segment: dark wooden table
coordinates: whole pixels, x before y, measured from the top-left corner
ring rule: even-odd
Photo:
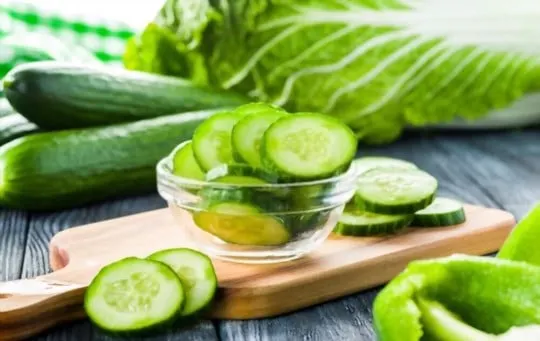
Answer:
[[[540,199],[540,130],[477,132],[456,133],[448,132],[429,135],[423,134],[409,134],[396,143],[384,147],[359,149],[359,155],[371,155],[378,154],[408,159],[439,178],[441,195],[457,198],[469,203],[505,209],[511,212],[519,219]],[[371,307],[378,288],[283,316],[268,319],[245,321],[202,321],[191,328],[154,337],[150,340],[251,341],[297,341],[375,340],[372,322]],[[55,233],[73,226],[164,207],[166,205],[157,194],[106,202],[82,208],[49,213],[34,213],[6,210],[0,211],[0,280],[10,280],[40,275],[49,271],[47,249],[48,241]],[[80,341],[109,339],[96,332],[86,320],[54,329],[34,339],[56,341]]]

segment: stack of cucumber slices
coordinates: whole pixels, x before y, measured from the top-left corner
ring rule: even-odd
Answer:
[[[155,330],[158,327],[166,327],[176,323],[190,321],[201,314],[211,305],[217,289],[217,277],[211,260],[205,255],[197,251],[186,248],[179,248],[159,251],[144,259],[133,257],[126,258],[105,266],[97,275],[90,284],[85,295],[84,308],[89,318],[97,327],[106,332],[116,334],[129,334]]]
[[[412,163],[404,160],[385,157],[363,157],[354,161],[358,176],[355,196],[347,205],[334,231],[337,234],[351,236],[373,236],[391,234],[402,231],[409,226],[422,227],[441,227],[459,224],[465,222],[465,215],[463,206],[460,202],[453,199],[436,196],[438,183],[435,178]]]
[[[226,112],[216,114],[197,127],[191,140],[181,144],[172,152],[172,170],[175,175],[184,178],[235,186],[205,186],[197,192],[201,200],[199,210],[193,212],[193,221],[201,229],[228,243],[257,246],[274,246],[283,245],[297,238],[302,234],[323,226],[331,210],[322,204],[326,194],[324,186],[319,185],[296,187],[266,185],[287,184],[326,179],[337,176],[349,170],[356,153],[357,139],[349,127],[333,117],[316,113],[290,113],[280,108],[264,103],[251,103]]]

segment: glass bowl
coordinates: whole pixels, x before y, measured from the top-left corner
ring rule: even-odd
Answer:
[[[258,183],[237,185],[225,183],[200,181],[173,175],[171,154],[157,164],[158,192],[167,202],[180,228],[184,229],[198,248],[210,256],[229,261],[247,263],[269,263],[287,261],[306,255],[322,244],[333,230],[346,204],[354,194],[356,173],[353,165],[339,176],[316,181],[272,184],[266,183]]]

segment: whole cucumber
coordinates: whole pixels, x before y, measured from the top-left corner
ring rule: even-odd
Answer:
[[[155,170],[157,162],[168,154],[180,143],[190,139],[197,125],[220,110],[208,110],[167,116],[135,122],[101,127],[40,133],[22,137],[0,147],[0,206],[30,210],[46,210],[70,208],[114,197],[151,192],[156,189],[156,177]]]
[[[22,136],[23,136],[40,132],[40,129],[33,123],[28,121],[26,118],[19,114],[13,109],[5,98],[0,98],[0,145],[4,144]]]
[[[53,130],[98,126],[128,122],[185,112],[237,106],[249,102],[246,98],[233,92],[198,86],[190,81],[178,78],[103,66],[90,66],[54,61],[43,61],[23,64],[16,67],[7,74],[3,82],[5,96],[18,112],[42,128]]]

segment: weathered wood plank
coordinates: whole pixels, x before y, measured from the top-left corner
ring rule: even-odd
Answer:
[[[29,215],[25,212],[13,210],[0,210],[0,281],[17,280],[20,276],[25,251],[25,247],[28,229]]]
[[[22,271],[22,278],[37,276],[50,271],[48,259],[48,243],[53,235],[67,228],[80,225],[127,215],[164,207],[165,203],[156,195],[151,195],[113,201],[82,208],[51,213],[31,214],[28,232],[27,245]],[[83,321],[49,331],[35,340],[61,341],[75,340],[79,341],[90,340],[113,340],[101,334],[87,322]],[[217,340],[215,328],[210,321],[201,321],[200,323],[182,331],[172,332],[149,339],[144,339],[149,341],[166,340],[210,341]]]
[[[402,158],[413,162],[439,179],[439,195],[457,198],[469,203],[504,209],[513,213],[519,220],[540,197],[540,150],[539,133],[536,129],[520,132],[471,132],[463,133],[447,132],[436,135],[420,134],[411,134],[402,138],[398,143],[377,147],[359,147],[359,155],[382,155]],[[379,288],[285,316],[254,321],[222,321],[219,325],[219,332],[222,340],[228,341],[307,340],[313,341],[356,340],[376,340],[372,324],[372,305],[373,301]]]

